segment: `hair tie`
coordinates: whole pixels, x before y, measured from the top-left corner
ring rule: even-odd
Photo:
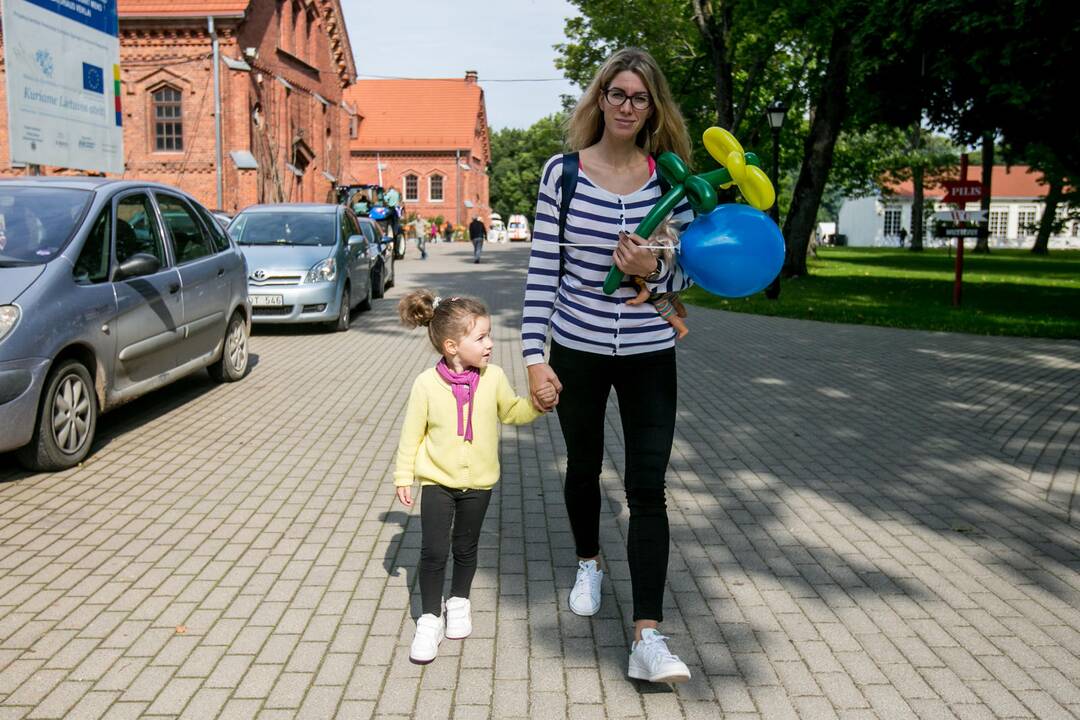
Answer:
[[[434,310],[437,308],[442,301],[442,298],[438,296],[435,296],[433,301],[432,308]]]

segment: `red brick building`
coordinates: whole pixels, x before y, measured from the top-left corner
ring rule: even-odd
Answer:
[[[258,201],[327,201],[342,170],[352,113],[342,93],[356,79],[354,61],[339,0],[119,0],[124,133],[125,177],[159,181],[182,187],[208,206],[234,212]],[[212,32],[218,36],[220,57],[220,99],[222,110],[222,199],[218,202],[212,49]],[[0,175],[23,174],[25,170],[8,168],[6,113],[0,113]],[[0,81],[0,102],[6,102],[3,85]]]
[[[346,100],[358,110],[358,126],[351,142],[347,180],[395,187],[401,192],[408,211],[429,219],[441,216],[457,225],[467,225],[472,217],[479,215],[487,225],[490,219],[488,166],[490,162],[490,143],[483,89],[479,86],[476,73],[471,71],[462,79],[359,80],[345,92]]]

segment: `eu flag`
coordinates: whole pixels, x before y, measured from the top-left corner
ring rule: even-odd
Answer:
[[[83,71],[83,89],[89,91],[104,95],[104,89],[103,68],[89,64],[84,62],[82,65]]]

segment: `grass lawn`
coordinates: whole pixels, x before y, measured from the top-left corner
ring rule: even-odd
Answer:
[[[722,299],[695,287],[682,295],[687,303],[732,311],[825,321],[978,334],[1080,339],[1080,251],[1051,251],[1050,257],[1037,257],[1024,250],[993,250],[989,256],[965,252],[963,302],[960,308],[951,307],[955,263],[942,248],[915,253],[901,249],[869,248],[818,248],[818,258],[809,258],[811,276],[783,281],[780,299],[771,302],[760,293],[745,299]]]

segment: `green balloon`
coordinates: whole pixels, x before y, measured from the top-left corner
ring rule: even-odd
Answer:
[[[677,154],[666,152],[659,156],[657,163],[658,172],[671,187],[662,197],[639,224],[634,233],[643,238],[648,238],[658,226],[674,209],[685,196],[692,208],[700,214],[711,212],[717,205],[716,188],[731,181],[730,173],[723,168],[700,175],[691,175],[685,162]],[[613,264],[603,284],[604,293],[610,295],[621,285],[625,275],[618,267]],[[751,162],[751,153],[747,153],[747,161],[752,164],[760,164],[755,155]]]

